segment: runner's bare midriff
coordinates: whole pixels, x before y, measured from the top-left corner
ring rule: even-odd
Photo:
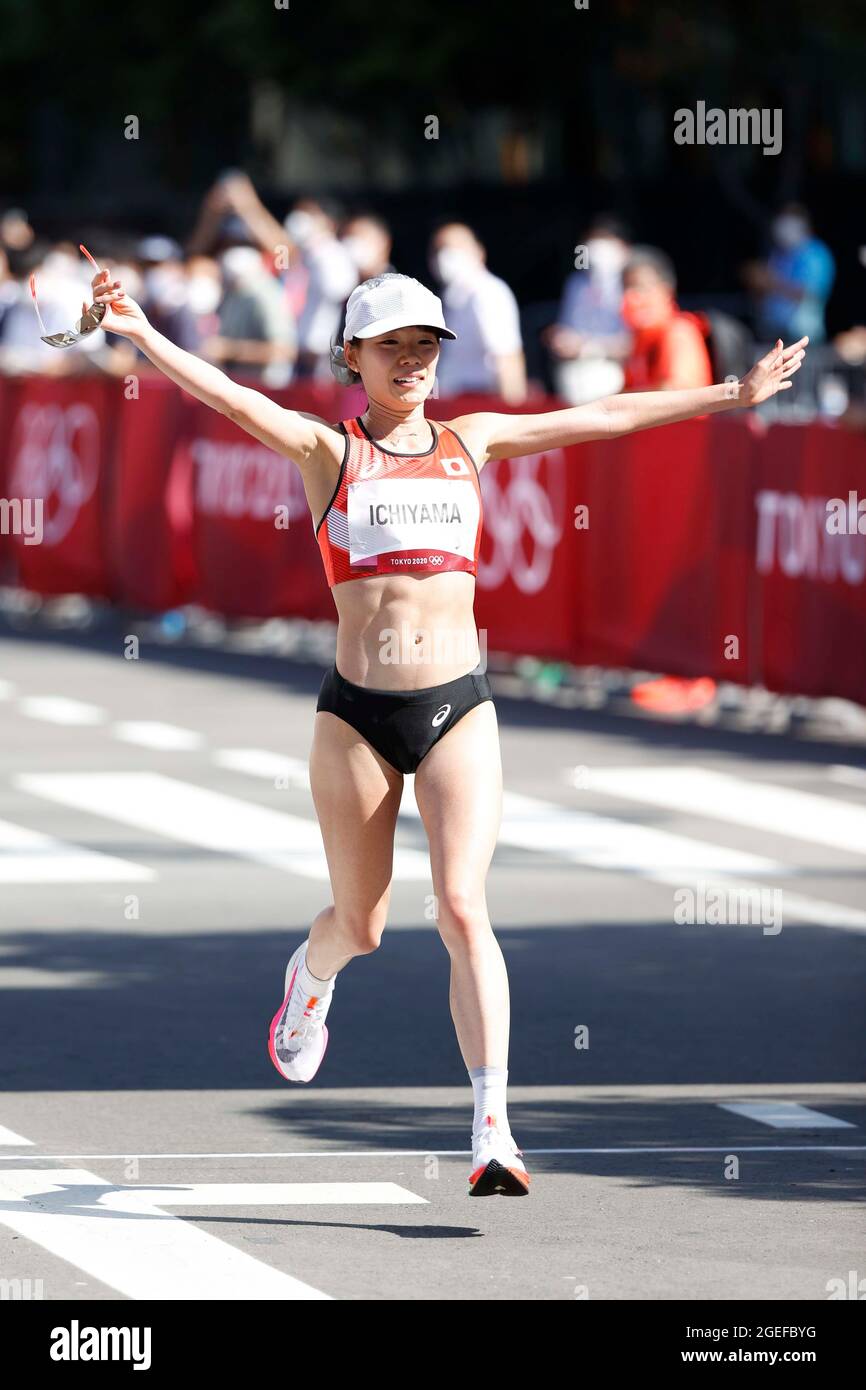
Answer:
[[[344,679],[369,688],[413,690],[444,683],[465,674],[477,665],[480,654],[473,612],[475,577],[467,572],[454,571],[416,579],[401,575],[382,575],[335,585],[332,590],[338,613],[336,665]]]

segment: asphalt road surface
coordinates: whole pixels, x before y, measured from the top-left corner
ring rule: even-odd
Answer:
[[[863,1211],[866,1075],[864,1006],[866,761],[865,749],[572,711],[497,694],[506,781],[505,820],[487,891],[490,912],[509,967],[512,1013],[508,1115],[533,1179],[529,1200],[467,1199],[471,1091],[448,1013],[448,958],[432,920],[426,843],[407,778],[389,923],[380,950],[351,964],[337,979],[327,1057],[311,1086],[282,1083],[267,1057],[267,1025],[281,998],[285,962],[330,894],[305,771],[321,666],[146,647],[128,661],[119,647],[6,633],[0,640],[0,1008],[0,1276],[16,1296],[50,1299],[617,1300],[821,1300],[866,1278]]]

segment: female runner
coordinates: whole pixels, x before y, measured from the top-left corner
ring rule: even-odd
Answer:
[[[303,1083],[314,1078],[328,1043],[327,1017],[337,973],[355,957],[380,945],[390,894],[395,826],[406,773],[413,773],[416,800],[428,838],[438,929],[451,960],[450,1008],[475,1099],[469,1195],[526,1195],[530,1178],[509,1126],[506,1104],[509,994],[505,962],[488,917],[484,886],[501,818],[501,768],[497,721],[488,678],[481,669],[473,603],[481,524],[479,473],[486,463],[757,404],[789,386],[803,359],[807,337],[784,349],[781,340],[740,380],[703,388],[617,395],[579,406],[535,414],[472,413],[446,423],[428,421],[423,409],[434,383],[440,338],[457,336],[446,327],[440,300],[415,279],[389,272],[358,285],[347,305],[344,346],[335,350],[335,374],[362,382],[369,403],[362,416],[337,423],[287,409],[172,343],[152,327],[139,307],[105,269],[92,279],[96,302],[107,306],[102,328],[131,338],[157,367],[178,385],[299,466],[338,616],[336,660],[320,688],[310,760],[312,792],[329,868],[333,901],[316,916],[308,937],[289,958],[282,1001],[269,1027],[269,1055],[284,1078]]]

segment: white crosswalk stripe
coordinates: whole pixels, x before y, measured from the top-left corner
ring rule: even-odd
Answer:
[[[99,773],[17,774],[13,782],[28,793],[202,848],[243,857],[279,870],[321,880],[329,878],[320,830],[315,819],[289,814],[152,772],[103,772]],[[397,846],[394,855],[394,878],[427,881],[430,877],[428,853]]]
[[[213,755],[213,760],[217,766],[267,780],[277,785],[310,789],[308,761],[258,748],[217,749]]]
[[[0,821],[0,884],[36,884],[152,881],[156,875],[152,869],[130,861],[59,840],[36,831],[5,821]]]
[[[767,880],[788,878],[798,872],[797,868],[774,859],[611,817],[579,811],[508,791],[503,797],[503,822],[498,842],[550,854],[575,864],[634,874],[677,889],[714,879],[727,888],[748,892],[767,888]],[[784,888],[784,910],[787,917],[848,930],[866,930],[866,912],[798,893]]]
[[[656,781],[654,769],[604,769],[590,774],[591,790],[674,805],[682,795],[692,825],[698,812],[706,819],[705,838],[632,822],[623,816],[597,814],[506,790],[498,844],[548,856],[560,863],[635,876],[675,888],[716,882],[734,890],[753,891],[798,876],[798,865],[719,843],[711,824],[720,807],[722,821],[734,822],[754,783],[721,774],[711,797],[707,785],[675,769]],[[26,793],[216,852],[237,855],[299,876],[326,881],[329,871],[312,805],[308,816],[292,814],[158,773],[132,772],[19,773],[11,780]],[[92,881],[153,877],[144,867],[55,841],[0,822],[0,881],[29,882],[45,863],[45,881]],[[218,767],[270,781],[273,786],[310,792],[307,761],[261,748],[214,749],[210,759]],[[866,911],[801,894],[784,887],[785,918],[856,930],[866,930]],[[428,851],[398,844],[394,856],[394,881],[431,881]],[[399,820],[420,824],[412,775],[406,777]],[[847,809],[864,814],[858,806],[831,802],[836,808],[836,828]],[[808,827],[797,820],[798,838],[806,837]],[[44,841],[38,871],[35,846]],[[14,854],[16,836],[22,852]]]
[[[773,1101],[733,1102],[718,1103],[719,1108],[774,1128],[783,1129],[850,1128],[857,1128],[850,1122],[791,1101]]]
[[[849,802],[757,781],[699,767],[667,767],[643,766],[628,768],[588,769],[587,789],[664,807],[687,814],[698,814],[771,833],[866,855],[866,807]]]
[[[195,731],[159,721],[118,721],[111,726],[111,733],[118,740],[160,751],[185,751],[198,749],[203,746],[204,740],[203,736]]]
[[[832,765],[828,774],[831,779],[866,791],[866,770],[845,765]]]
[[[7,1127],[0,1125],[0,1145],[16,1146],[32,1145],[33,1141],[22,1136]]]
[[[18,703],[19,710],[28,717],[48,722],[71,726],[93,726],[103,723],[107,716],[105,711],[96,705],[62,696],[48,695],[23,697]]]
[[[260,1261],[163,1208],[180,1193],[119,1188],[85,1169],[21,1169],[0,1171],[0,1223],[129,1298],[169,1300],[321,1300],[331,1296]],[[191,1205],[196,1206],[194,1185],[190,1190]]]

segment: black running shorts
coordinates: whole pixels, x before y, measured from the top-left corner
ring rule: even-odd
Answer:
[[[475,706],[494,697],[486,673],[474,671],[440,685],[420,689],[399,691],[372,689],[356,685],[344,679],[334,664],[323,679],[316,710],[333,713],[354,728],[397,770],[405,774],[414,773],[420,762],[438,740]]]

